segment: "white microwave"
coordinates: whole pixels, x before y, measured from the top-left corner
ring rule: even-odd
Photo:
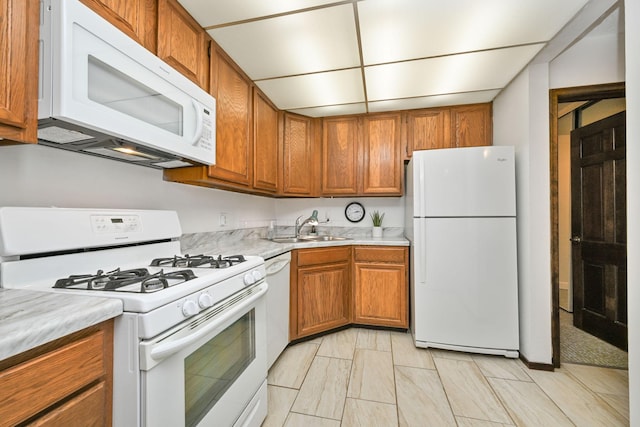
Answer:
[[[198,164],[215,165],[216,146],[215,142],[216,104],[212,96],[77,0],[41,0],[39,91],[38,112],[38,139],[40,144],[158,168],[173,168]]]

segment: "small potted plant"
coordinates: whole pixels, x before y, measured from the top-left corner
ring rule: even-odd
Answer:
[[[374,238],[378,238],[382,237],[382,222],[385,214],[379,212],[377,210],[370,214],[373,224],[372,234]]]

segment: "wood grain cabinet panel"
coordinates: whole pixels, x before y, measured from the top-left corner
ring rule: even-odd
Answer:
[[[455,148],[477,146],[487,146],[492,144],[492,112],[491,103],[485,104],[478,104],[454,107],[451,108],[451,140],[450,147]]]
[[[281,160],[281,146],[279,142],[279,115],[278,111],[260,91],[255,88],[253,98],[254,102],[253,117],[254,130],[253,141],[254,141],[253,186],[256,189],[261,189],[273,193],[278,192],[278,179]]]
[[[220,49],[216,47],[212,73],[216,74],[216,89],[214,93],[217,102],[216,107],[216,165],[209,167],[209,176],[215,178],[248,187],[252,184],[253,157],[251,124],[252,120],[252,83]]]
[[[18,142],[37,143],[37,127],[38,49],[39,2],[34,0],[0,0],[0,145],[10,142]]]
[[[93,10],[117,28],[155,54],[157,51],[157,0],[81,0],[81,2]]]
[[[2,361],[0,375],[0,426],[16,425],[40,413],[38,418],[31,425],[111,425],[112,411],[113,322],[111,320],[96,326]]]
[[[439,108],[437,109],[430,109],[409,111],[406,118],[407,130],[407,137],[409,142],[409,156],[415,150],[437,149],[442,148],[448,148],[450,141],[450,112],[448,108]]]
[[[205,31],[185,10],[176,0],[158,0],[158,38],[157,55],[166,62],[205,90],[209,90],[209,61],[207,53],[209,48],[207,35]]]
[[[404,328],[408,328],[408,283],[407,262],[408,252],[407,248],[395,247],[355,247],[354,252],[354,323],[360,324]]]
[[[295,339],[329,330],[351,323],[351,255],[349,247],[335,248],[303,249],[294,251],[292,258],[291,281],[290,320],[290,339]],[[305,265],[306,260],[316,260]]]
[[[284,112],[283,135],[282,195],[297,196],[317,196],[317,188],[316,184],[317,170],[316,152],[314,143],[315,123],[313,119],[307,117]]]
[[[404,171],[401,146],[401,114],[386,114],[368,115],[364,118],[363,163],[361,168],[362,182],[362,189],[360,193],[366,195],[385,195],[390,196],[403,194],[402,184],[404,175]]]
[[[359,187],[359,182],[361,158],[360,154],[361,136],[361,119],[357,116],[341,118],[324,118],[322,124],[323,129],[322,136],[322,178],[321,191],[323,195],[354,195],[358,193]]]

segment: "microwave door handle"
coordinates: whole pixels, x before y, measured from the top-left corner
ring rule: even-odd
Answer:
[[[203,121],[204,119],[202,109],[199,103],[195,99],[191,99],[194,109],[196,113],[196,128],[194,133],[194,137],[192,145],[197,145],[201,138],[203,133]]]
[[[201,329],[189,335],[174,341],[154,345],[150,353],[151,358],[157,361],[164,359],[178,352],[204,337],[219,327],[225,322],[250,306],[267,292],[268,288],[267,284],[263,283],[258,291],[241,302],[237,305],[225,311]]]

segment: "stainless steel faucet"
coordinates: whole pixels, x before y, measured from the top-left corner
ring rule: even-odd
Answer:
[[[313,226],[317,226],[318,224],[318,210],[313,210],[312,215],[300,223],[300,221],[303,216],[299,216],[296,220],[295,225],[295,237],[298,238],[300,234],[300,230],[301,230],[303,226],[309,224]]]

